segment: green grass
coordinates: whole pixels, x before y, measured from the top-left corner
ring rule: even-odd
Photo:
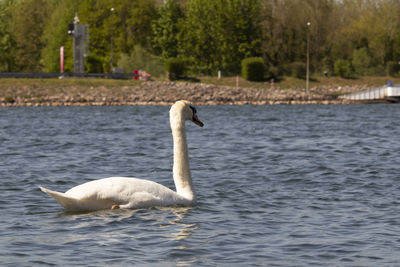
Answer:
[[[118,86],[123,86],[136,85],[141,83],[143,81],[135,80],[116,80],[112,79],[90,78],[72,78],[56,79],[52,78],[46,79],[19,78],[18,78],[0,78],[0,89],[3,88],[27,86],[32,87],[56,87],[81,86],[94,87],[105,86],[109,86],[113,87]]]
[[[333,86],[352,86],[361,85],[374,86],[378,87],[386,84],[388,80],[390,80],[398,84],[400,83],[400,78],[384,77],[363,77],[348,79],[337,77],[310,77],[310,87]],[[283,89],[296,88],[306,88],[306,83],[305,79],[300,79],[292,77],[283,77],[279,80],[275,80],[274,83],[275,88],[279,87]],[[226,77],[219,79],[216,77],[205,77],[200,80],[204,83],[219,85],[236,86],[236,77]],[[271,88],[270,81],[258,82],[253,82],[247,81],[242,78],[239,78],[239,86],[244,87]]]
[[[108,79],[86,78],[46,79],[8,78],[0,78],[0,96],[6,96],[6,92],[10,92],[14,89],[20,89],[26,87],[30,89],[41,88],[45,88],[49,90],[55,89],[60,90],[65,90],[62,88],[74,87],[95,88],[99,87],[114,88],[118,88],[126,86],[135,86],[140,85],[143,81],[133,80],[118,80]],[[363,77],[350,79],[346,79],[338,77],[311,77],[310,82],[310,87],[327,86],[352,86],[361,85],[374,86],[378,87],[386,84],[388,80],[392,80],[395,83],[400,83],[400,78],[382,77]],[[300,79],[292,77],[284,77],[279,80],[275,80],[274,83],[275,88],[287,89],[292,88],[305,88],[305,79]],[[200,82],[207,84],[211,84],[219,86],[236,86],[236,77],[224,77],[220,79],[216,77],[210,77],[207,76],[199,78]],[[239,77],[239,87],[271,88],[270,81],[256,82],[251,82]],[[166,80],[161,78],[156,81],[164,81]],[[180,81],[184,82],[188,81]]]

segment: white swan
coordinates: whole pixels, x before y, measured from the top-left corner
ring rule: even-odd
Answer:
[[[203,123],[198,119],[195,108],[191,106],[189,102],[182,100],[175,103],[170,110],[170,122],[173,138],[173,177],[176,189],[176,192],[162,185],[152,181],[134,178],[120,177],[113,177],[96,180],[82,184],[72,188],[65,193],[56,192],[42,187],[39,188],[47,194],[51,196],[68,211],[89,211],[122,208],[143,208],[155,206],[160,206],[183,205],[187,206],[196,204],[196,196],[190,173],[186,137],[185,121],[190,120],[202,127]]]

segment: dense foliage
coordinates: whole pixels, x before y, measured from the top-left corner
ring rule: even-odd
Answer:
[[[165,68],[168,73],[170,81],[171,80],[176,80],[183,77],[185,72],[185,67],[186,63],[184,59],[176,58],[170,58],[165,61]]]
[[[264,62],[262,58],[258,57],[254,57],[250,58],[247,58],[242,61],[242,78],[243,76],[246,80],[253,81],[262,81],[264,78]]]
[[[351,65],[349,61],[347,60],[340,59],[336,61],[335,60],[334,69],[334,73],[339,76],[345,78],[347,78],[351,76]]]
[[[72,40],[67,34],[68,24],[72,22],[76,11],[82,24],[88,24],[90,31],[89,56],[86,61],[88,71],[110,71],[111,67],[124,67],[127,72],[136,66],[151,68],[146,71],[161,73],[160,68],[168,58],[181,58],[190,59],[189,72],[215,75],[219,69],[226,75],[240,74],[242,60],[251,57],[262,57],[267,75],[273,76],[295,72],[294,76],[303,76],[303,64],[306,60],[307,35],[309,33],[311,69],[314,73],[336,73],[341,76],[384,75],[388,72],[398,74],[397,67],[390,62],[400,62],[400,1],[396,0],[194,0],[12,0],[0,0],[0,71],[59,71],[59,46],[65,46],[65,71],[72,71]]]
[[[390,76],[395,77],[399,77],[400,75],[400,65],[399,63],[394,61],[391,61],[387,63],[387,75]]]

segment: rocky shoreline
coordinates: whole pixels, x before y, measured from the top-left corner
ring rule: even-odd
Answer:
[[[185,99],[190,101],[196,105],[246,105],[303,104],[343,104],[360,103],[360,101],[348,100],[338,98],[339,95],[347,93],[357,92],[370,89],[368,86],[347,86],[343,87],[333,86],[312,87],[308,95],[304,88],[282,89],[278,87],[265,89],[265,88],[239,88],[227,86],[220,86],[198,83],[146,81],[129,86],[115,87],[100,86],[90,87],[81,85],[60,87],[56,88],[32,88],[28,86],[23,86],[8,89],[5,95],[0,96],[0,106],[6,107],[15,106],[100,106],[141,105],[170,105],[179,99]]]

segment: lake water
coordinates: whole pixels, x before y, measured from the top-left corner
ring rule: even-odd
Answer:
[[[168,107],[72,107],[0,108],[0,266],[275,266],[396,266],[400,265],[400,105],[308,105],[303,106],[201,106],[197,108],[199,117],[206,125],[202,128],[187,122],[189,150],[192,174],[198,197],[198,205],[191,208],[156,208],[136,210],[120,210],[85,213],[67,213],[51,198],[38,189],[39,185],[58,191],[65,191],[74,186],[94,179],[112,176],[125,176],[149,179],[174,188],[171,171],[172,163],[172,140],[169,127]]]

